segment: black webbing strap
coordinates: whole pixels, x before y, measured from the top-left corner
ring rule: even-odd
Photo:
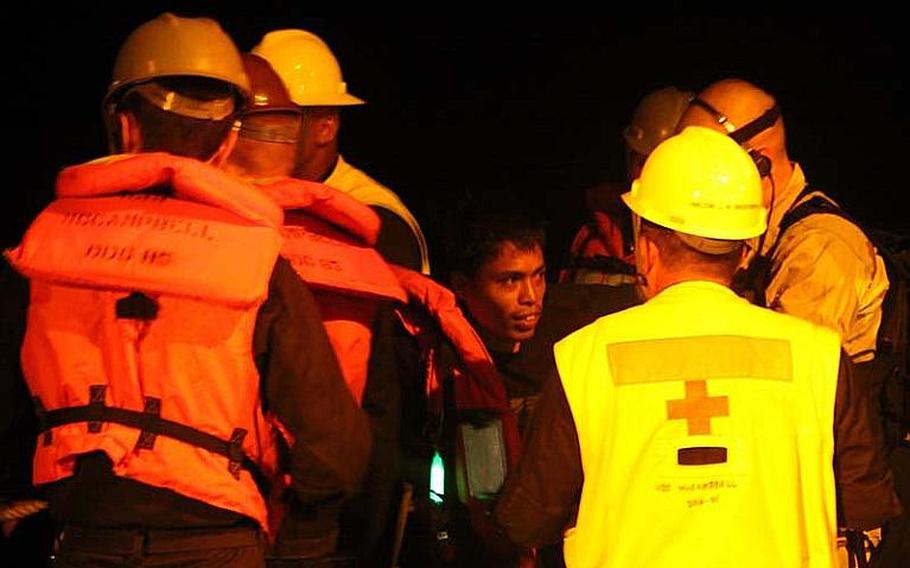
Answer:
[[[160,417],[160,400],[148,397],[145,402],[145,410],[141,412],[104,405],[103,392],[104,386],[96,385],[89,388],[92,396],[88,405],[46,411],[40,401],[36,399],[36,410],[44,445],[51,443],[50,429],[68,424],[84,422],[88,423],[90,433],[98,433],[103,422],[113,423],[135,428],[141,431],[136,449],[151,449],[154,445],[156,435],[165,436],[228,458],[228,469],[235,478],[239,477],[240,468],[244,468],[254,474],[258,474],[256,465],[243,452],[242,443],[248,431],[239,427],[233,430],[230,440],[225,440],[192,427]]]
[[[758,134],[770,128],[779,118],[781,113],[778,106],[774,105],[757,118],[729,134],[730,138],[740,144],[747,142]]]
[[[759,116],[743,126],[738,127],[729,120],[729,117],[702,99],[696,97],[689,104],[700,107],[710,113],[719,124],[724,127],[728,134],[728,136],[741,145],[765,130],[771,127],[780,117],[781,113],[778,105],[774,105]]]
[[[777,237],[766,256],[770,259],[776,251],[785,232],[796,223],[814,214],[831,214],[842,218],[858,227],[864,234],[868,234],[859,223],[825,195],[806,185],[794,201],[797,205],[786,212],[779,223]],[[817,194],[808,199],[804,199],[813,193]]]
[[[767,308],[765,296],[769,281],[772,265],[772,259],[775,255],[785,233],[791,226],[813,214],[830,214],[838,216],[862,228],[856,221],[823,194],[806,185],[800,192],[794,202],[799,204],[786,212],[778,225],[778,232],[775,240],[765,255],[756,255],[752,260],[748,268],[737,273],[732,284],[733,289],[753,303]],[[817,194],[809,197],[813,193]]]
[[[830,214],[838,216],[850,222],[858,227],[865,232],[860,224],[842,209],[823,194],[812,189],[807,184],[794,201],[800,204],[786,212],[779,224],[778,240],[786,230],[797,222],[813,214]],[[813,193],[817,194],[803,201],[803,199]]]

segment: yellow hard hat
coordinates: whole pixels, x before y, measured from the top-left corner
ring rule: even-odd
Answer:
[[[721,253],[731,249],[722,242],[710,242],[703,239],[726,241],[746,240],[761,235],[766,229],[767,210],[764,205],[761,179],[754,163],[745,150],[723,133],[708,128],[692,126],[661,143],[650,155],[644,166],[640,178],[634,181],[630,191],[622,195],[623,200],[635,214],[657,225],[674,230],[689,244],[698,241],[702,245],[694,247],[705,252]],[[701,237],[701,240],[685,239],[686,235]]]
[[[116,59],[111,82],[104,100],[105,107],[129,87],[155,79],[174,77],[201,77],[219,80],[234,86],[244,99],[249,98],[250,84],[243,66],[240,53],[232,40],[214,20],[207,18],[190,18],[178,17],[171,13],[164,13],[156,18],[141,25],[132,32],[121,47]]]
[[[679,120],[696,94],[670,86],[656,90],[643,97],[634,110],[630,124],[623,131],[623,137],[630,148],[643,156],[647,156],[664,140],[674,134]]]
[[[294,103],[301,106],[347,106],[364,104],[363,100],[347,93],[347,86],[343,79],[339,63],[327,44],[313,33],[298,29],[286,29],[268,32],[252,52],[268,61],[281,78],[287,88]]]

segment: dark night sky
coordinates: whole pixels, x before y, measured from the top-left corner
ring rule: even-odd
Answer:
[[[353,9],[317,12],[296,8],[305,2],[271,0],[242,11],[217,2],[77,3],[60,7],[31,6],[32,18],[7,18],[6,50],[14,71],[7,75],[6,135],[13,145],[6,169],[14,174],[4,194],[4,244],[14,241],[31,216],[50,199],[53,179],[60,167],[95,157],[105,150],[99,107],[119,44],[133,28],[168,8],[180,15],[207,15],[218,19],[243,50],[250,49],[266,31],[281,27],[302,27],[323,36],[341,60],[349,90],[370,103],[343,113],[342,152],[354,163],[399,192],[420,219],[436,249],[440,242],[439,228],[456,201],[467,192],[514,196],[550,219],[552,261],[558,262],[581,213],[583,189],[600,181],[623,178],[622,129],[640,95],[667,83],[696,90],[721,77],[739,75],[776,94],[787,122],[791,158],[801,162],[812,184],[827,190],[864,222],[908,233],[907,163],[908,134],[906,33],[895,14],[832,14],[820,18],[768,16],[752,2],[752,14],[661,7],[652,3],[639,10],[602,16],[592,13],[531,13],[493,16],[488,8],[443,4],[425,12],[359,14]]]

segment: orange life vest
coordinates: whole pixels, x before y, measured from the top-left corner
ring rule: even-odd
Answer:
[[[349,388],[357,401],[361,402],[367,378],[374,320],[381,303],[391,301],[406,302],[405,294],[388,264],[374,248],[380,228],[380,219],[370,208],[341,192],[323,184],[290,178],[260,186],[267,195],[286,210],[283,234],[285,238],[281,253],[290,263],[302,280],[309,285],[317,301],[326,330]]]
[[[251,350],[257,310],[267,294],[269,280],[280,246],[281,211],[252,188],[199,161],[157,153],[111,157],[63,170],[57,181],[57,198],[33,222],[19,247],[6,253],[10,262],[32,282],[26,335],[22,349],[22,367],[42,424],[34,459],[34,482],[37,486],[72,476],[78,455],[102,450],[113,460],[113,473],[249,516],[266,528],[266,506],[251,473],[254,465],[269,477],[276,469],[274,430],[261,412],[258,376]],[[158,187],[167,188],[167,195],[146,191]]]
[[[568,265],[559,272],[559,283],[622,285],[635,283],[634,260],[634,254],[627,250],[632,236],[624,233],[622,219],[628,219],[628,213],[618,196],[628,190],[628,184],[607,183],[597,184],[586,191],[586,203],[591,215],[590,220],[578,230],[571,245]]]
[[[449,371],[454,374],[454,402],[457,410],[491,410],[501,420],[508,467],[514,467],[517,463],[520,450],[520,438],[515,418],[511,411],[503,380],[480,337],[468,321],[459,307],[453,292],[424,275],[399,266],[392,266],[408,296],[409,305],[400,312],[400,318],[406,329],[417,338],[428,366],[426,386],[429,403],[441,408],[442,372],[435,356],[438,352],[435,343],[442,339],[448,340],[456,352],[459,365]]]
[[[422,274],[394,265],[395,272],[408,295],[409,303],[398,312],[406,330],[415,337],[425,366],[428,411],[431,417],[427,424],[429,432],[454,434],[454,439],[431,440],[445,456],[446,480],[455,480],[457,498],[464,507],[457,506],[451,511],[471,526],[465,534],[460,520],[445,530],[456,532],[445,537],[446,543],[453,534],[456,544],[461,539],[474,542],[480,539],[502,565],[523,567],[535,565],[530,555],[497,556],[501,538],[488,517],[490,493],[500,490],[497,486],[500,474],[507,474],[518,462],[520,450],[520,436],[515,416],[511,411],[503,380],[484,344],[457,304],[456,296],[448,289]],[[490,427],[473,424],[468,415],[482,416],[495,419],[482,421]],[[445,355],[447,343],[454,350],[455,362]],[[443,393],[450,388],[449,395]]]

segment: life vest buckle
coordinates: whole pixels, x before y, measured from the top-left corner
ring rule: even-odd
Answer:
[[[228,446],[229,464],[228,468],[230,473],[237,479],[239,479],[239,475],[245,459],[245,455],[242,446],[242,442],[247,434],[247,430],[242,428],[235,428],[232,433]]]
[[[147,429],[142,429],[136,444],[135,449],[144,449],[149,450],[153,449],[157,438],[157,434]],[[144,397],[144,407],[143,411],[149,418],[156,418],[160,417],[161,409],[161,402],[160,398],[152,397]]]
[[[52,442],[52,430],[48,427],[46,409],[38,396],[33,396],[33,403],[39,430],[42,434],[42,446],[49,446]]]
[[[126,319],[147,321],[156,319],[158,310],[158,304],[152,299],[143,293],[137,292],[132,292],[131,294],[116,301],[116,317],[119,319]]]
[[[88,433],[100,433],[104,414],[105,402],[105,397],[107,385],[90,385],[89,389],[90,395],[90,401],[88,407]]]

